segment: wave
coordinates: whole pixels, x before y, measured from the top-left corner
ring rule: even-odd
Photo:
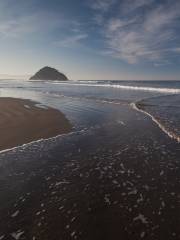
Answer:
[[[45,91],[47,92],[43,92],[44,94],[49,95],[55,97],[59,97],[71,99],[80,100],[88,100],[86,101],[93,100],[94,102],[101,103],[113,104],[118,105],[129,105],[131,102],[127,100],[116,99],[104,98],[89,97],[81,96],[80,97],[76,96],[71,96],[65,95],[60,93],[60,94],[52,92],[51,92]]]
[[[179,136],[176,134],[172,132],[168,129],[158,120],[152,115],[148,112],[140,108],[141,107],[136,104],[138,103],[131,103],[131,105],[133,109],[142,113],[150,117],[154,123],[156,123],[161,130],[172,139],[173,139],[179,143],[180,143],[180,136]]]
[[[165,93],[169,93],[176,94],[180,93],[180,89],[178,88],[166,88],[152,87],[136,86],[132,86],[117,84],[100,84],[98,83],[94,84],[89,82],[87,83],[74,83],[56,82],[51,83],[54,84],[66,84],[76,86],[82,86],[99,87],[103,87],[114,88],[130,90],[143,91],[154,92]]]
[[[61,137],[62,138],[68,136],[70,136],[74,134],[77,134],[84,131],[85,130],[80,130],[78,131],[74,131],[69,133],[59,134],[53,137],[46,138],[42,138],[28,142],[28,143],[21,144],[14,147],[9,148],[1,150],[0,149],[0,154],[7,153],[5,152],[15,151],[21,148],[25,148],[34,144],[40,143],[44,143],[50,140],[56,140],[56,139]]]

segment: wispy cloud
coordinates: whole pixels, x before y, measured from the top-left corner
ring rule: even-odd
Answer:
[[[36,28],[32,25],[34,24],[28,24],[31,22],[28,22],[34,19],[23,18],[18,18],[20,19],[13,20],[9,19],[11,20],[1,21],[0,24],[0,36],[7,37],[17,37],[23,34],[28,33],[32,33],[35,29]]]
[[[136,18],[133,18],[129,20],[123,20],[119,18],[112,18],[107,22],[107,26],[106,27],[108,32],[113,34],[113,33],[129,26],[134,23],[136,23]]]
[[[55,42],[55,45],[63,47],[70,47],[79,46],[81,44],[82,40],[86,39],[88,36],[87,34],[83,33],[79,33],[79,34],[68,36],[62,39]]]
[[[173,51],[177,53],[180,53],[180,47],[176,48],[174,48]]]
[[[89,2],[89,6],[93,9],[102,11],[103,12],[104,12],[108,11],[111,7],[116,1],[117,0],[93,0]]]
[[[20,37],[25,34],[31,34],[34,32],[38,32],[40,33],[45,31],[49,31],[49,30],[54,28],[61,27],[63,23],[63,18],[59,16],[56,16],[50,13],[46,12],[40,12],[24,16],[20,16],[16,18],[10,17],[8,19],[2,20],[0,22],[0,34],[1,36],[10,37]]]
[[[174,27],[174,24],[177,24],[178,19],[180,16],[180,4],[179,4],[175,6],[170,6],[166,5],[164,6],[160,6],[154,9],[148,13],[145,17],[144,29],[148,32],[158,32],[159,30],[169,29],[172,27]]]
[[[101,24],[104,30],[103,32],[107,49],[104,51],[114,57],[119,58],[127,62],[132,64],[137,63],[141,61],[150,61],[155,62],[161,64],[161,62],[165,63],[164,59],[168,58],[169,56],[173,57],[174,54],[179,54],[180,43],[177,37],[177,31],[179,30],[180,16],[180,2],[170,6],[168,0],[165,4],[161,5],[156,4],[153,0],[148,1],[142,0],[136,1],[128,0],[120,5],[121,12],[122,13],[115,17],[110,17]],[[130,13],[134,10],[133,14]],[[126,6],[132,6],[129,8]]]
[[[0,37],[13,38],[18,38],[23,37],[26,35],[36,36],[40,36],[42,34],[46,33],[50,35],[53,31],[58,33],[71,31],[72,32],[76,32],[80,31],[81,24],[77,21],[73,19],[69,18],[65,18],[63,15],[51,12],[45,11],[38,11],[36,12],[31,14],[21,15],[15,18],[12,16],[9,17],[4,19],[0,19]]]
[[[161,60],[163,61],[155,63],[154,64],[155,67],[159,67],[166,66],[171,64],[171,62],[167,60],[163,60],[165,61]]]
[[[136,11],[140,8],[146,7],[151,5],[156,0],[124,0],[120,6],[121,13],[122,11],[125,14],[135,11]]]

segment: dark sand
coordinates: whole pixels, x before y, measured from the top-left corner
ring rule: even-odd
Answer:
[[[0,98],[0,150],[8,149],[26,143],[36,140],[44,138],[49,138],[61,134],[70,132],[72,128],[71,124],[69,122],[64,115],[59,111],[55,109],[51,108],[44,108],[37,105],[38,104],[29,100],[16,99],[12,98]]]
[[[70,135],[43,143],[36,143],[25,148],[20,148],[0,155],[0,240],[6,240],[85,240],[138,240],[142,239],[151,240],[175,240],[180,239],[180,177],[179,144],[171,139],[148,117],[129,108],[117,106],[117,111],[123,118],[124,124],[115,123],[112,119],[111,124]]]

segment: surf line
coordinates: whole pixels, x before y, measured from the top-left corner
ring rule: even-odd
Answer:
[[[180,143],[180,137],[169,131],[152,115],[144,110],[143,110],[139,108],[138,107],[136,104],[137,103],[132,103],[130,104],[133,109],[146,115],[151,118],[154,123],[167,135],[172,139],[178,141],[176,142]]]
[[[0,150],[0,154],[1,154],[12,151],[22,148],[25,148],[34,144],[39,143],[44,143],[50,140],[52,140],[52,141],[57,139],[57,138],[69,136],[73,134],[81,132],[82,130],[78,131],[73,131],[69,133],[60,134],[53,137],[47,138],[41,138],[36,140],[30,141],[30,142],[15,146],[15,147],[10,148],[2,150]]]
[[[174,88],[161,88],[149,87],[133,86],[124,85],[114,84],[103,84],[95,83],[97,84],[89,83],[71,83],[59,82],[55,82],[51,84],[65,85],[82,86],[99,87],[117,88],[119,89],[134,90],[141,91],[152,92],[169,93],[177,94],[180,93],[180,89]]]

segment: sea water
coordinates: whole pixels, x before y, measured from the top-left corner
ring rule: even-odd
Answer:
[[[65,240],[72,238],[72,234],[77,234],[77,239],[100,239],[107,234],[113,239],[118,239],[114,235],[125,236],[129,239],[140,239],[146,236],[150,239],[180,239],[179,223],[179,195],[180,181],[179,144],[176,139],[179,134],[179,95],[180,83],[171,81],[162,82],[92,81],[70,81],[66,82],[36,81],[0,81],[0,97],[12,97],[35,100],[43,105],[56,108],[63,112],[74,126],[72,133],[67,134],[49,139],[37,141],[0,154],[0,210],[2,221],[0,221],[0,235],[8,239],[15,233],[22,233],[25,239],[32,239],[32,229],[37,229],[38,237],[55,236]]]
[[[29,81],[7,80],[1,80],[0,85],[0,96],[13,97],[18,97],[38,101],[49,106],[57,108],[64,112],[78,129],[82,129],[82,127],[88,127],[93,125],[100,124],[100,120],[104,114],[103,119],[105,119],[106,111],[103,105],[99,106],[98,103],[108,103],[112,105],[108,108],[108,113],[112,109],[114,104],[128,104],[132,106],[132,102],[141,107],[143,106],[144,113],[148,113],[155,121],[161,125],[164,130],[178,140],[180,137],[180,81],[105,81],[101,80],[97,81],[70,81],[66,82],[52,81]]]

